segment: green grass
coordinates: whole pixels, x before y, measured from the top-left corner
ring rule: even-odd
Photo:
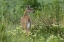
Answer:
[[[30,13],[29,15],[32,21],[31,24],[32,22],[31,26],[32,24],[31,29],[29,35],[30,36],[26,36],[26,32],[23,30],[21,25],[20,24],[20,19],[23,15],[24,13],[25,7],[22,7],[25,5],[22,5],[22,2],[24,1],[20,0],[0,0],[0,42],[64,42],[64,13],[63,9],[64,11],[64,6],[63,2],[61,3],[56,2],[53,0],[54,1],[50,0],[46,1],[48,0],[44,0],[43,4],[42,2],[41,4],[42,0],[39,0],[39,1],[41,5],[40,9],[41,7],[41,10],[37,9],[36,11],[35,9],[35,13]],[[59,22],[59,25],[57,25],[57,22]],[[62,1],[64,0],[59,0]],[[38,5],[37,3],[37,5],[36,8]],[[48,3],[49,2],[51,3]]]
[[[33,36],[30,32],[30,35],[28,36],[27,37],[25,32],[20,25],[16,25],[10,24],[8,26],[7,24],[6,32],[5,32],[7,37],[5,41],[6,42],[64,42],[64,39],[59,36],[59,33],[56,37],[54,34],[44,33],[44,32],[43,30],[43,34],[39,33],[37,34],[36,32]],[[37,29],[37,31],[38,31],[38,30]]]

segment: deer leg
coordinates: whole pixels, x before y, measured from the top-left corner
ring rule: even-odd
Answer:
[[[27,30],[26,28],[26,34],[28,37],[29,32],[28,28]]]

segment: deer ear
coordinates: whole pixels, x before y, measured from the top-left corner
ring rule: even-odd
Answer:
[[[25,8],[30,8],[32,6],[30,5],[29,5]]]

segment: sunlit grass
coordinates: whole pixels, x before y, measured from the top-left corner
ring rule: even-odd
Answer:
[[[31,29],[27,37],[26,35],[26,31],[24,30],[23,29],[21,25],[20,24],[20,18],[23,16],[24,12],[24,8],[26,7],[22,7],[25,5],[22,5],[23,1],[21,0],[0,0],[0,42],[64,42],[64,11],[63,13],[64,9],[63,11],[64,6],[62,5],[64,5],[63,2],[57,3],[59,2],[55,2],[55,1],[51,3],[47,3],[47,1],[45,0],[46,1],[46,5],[45,2],[41,3],[41,7],[38,7],[42,9],[41,10],[37,9],[36,11],[35,9],[35,13],[30,13],[29,15],[32,21],[31,20],[32,25],[31,23]],[[38,3],[37,6],[39,6]],[[59,25],[56,24],[60,23],[59,24]],[[42,0],[38,0],[40,1]],[[60,9],[57,9],[58,8]]]
[[[40,34],[42,33],[39,34],[35,33],[34,35],[30,34],[29,36],[26,36],[26,32],[24,31],[20,25],[16,26],[17,27],[13,26],[10,25],[9,28],[11,28],[11,30],[7,29],[6,28],[7,41],[8,42],[60,42],[60,41],[64,42],[64,39],[59,36],[56,36],[52,34],[48,34],[48,33],[44,35]],[[15,29],[12,28],[16,27],[15,28]],[[34,27],[33,24],[32,26]],[[39,31],[38,29],[37,31]]]

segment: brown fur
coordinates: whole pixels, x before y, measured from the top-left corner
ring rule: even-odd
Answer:
[[[27,7],[24,13],[24,14],[23,18],[22,16],[20,22],[23,28],[26,32],[26,35],[28,35],[28,33],[31,27],[31,21],[29,16],[28,15],[29,12],[34,11],[30,9],[29,11],[30,6],[28,9]],[[27,26],[27,22],[30,22],[30,28],[28,30]]]

